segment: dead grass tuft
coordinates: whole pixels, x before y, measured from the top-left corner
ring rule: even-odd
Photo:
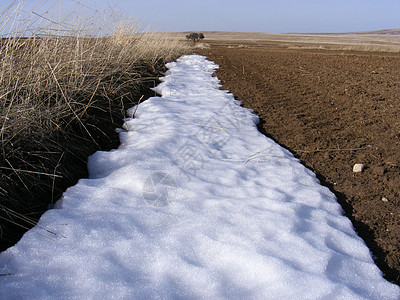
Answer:
[[[87,156],[95,151],[115,144],[114,127],[124,117],[125,105],[133,105],[142,95],[143,86],[154,85],[165,63],[189,51],[188,46],[177,39],[142,31],[135,21],[114,15],[84,17],[75,10],[70,13],[63,12],[64,18],[56,18],[50,12],[56,8],[54,2],[49,6],[41,6],[28,11],[23,1],[15,1],[1,14],[0,27],[3,36],[0,41],[1,68],[0,73],[0,141],[1,145],[0,168],[0,236],[3,249],[17,240],[16,227],[31,227],[31,224],[24,224],[18,216],[37,218],[61,193],[64,189],[86,174],[85,165]]]

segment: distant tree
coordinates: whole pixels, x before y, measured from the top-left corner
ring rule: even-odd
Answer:
[[[198,41],[199,39],[199,34],[197,33],[191,33],[187,35],[186,38],[193,41],[194,43]]]
[[[186,34],[186,39],[191,40],[195,43],[199,41],[200,40],[204,39],[204,34],[202,33],[191,33],[187,35]]]

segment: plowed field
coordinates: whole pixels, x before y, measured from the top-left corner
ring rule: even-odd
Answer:
[[[223,84],[222,88],[230,91],[247,107],[252,108],[261,119],[260,130],[290,151],[316,173],[321,182],[332,190],[359,234],[371,249],[377,264],[386,275],[387,280],[400,284],[400,54],[390,53],[355,52],[316,50],[275,49],[270,47],[214,45],[210,48],[195,51],[220,65],[217,75]],[[366,169],[361,173],[353,173],[353,166],[356,162],[364,164]]]

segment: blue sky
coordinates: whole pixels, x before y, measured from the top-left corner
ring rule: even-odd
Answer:
[[[400,28],[400,0],[339,0],[335,1],[315,0],[298,1],[294,0],[244,0],[240,1],[218,0],[186,1],[182,0],[172,1],[150,0],[143,1],[129,0],[119,0],[119,4],[125,11],[143,18],[157,29],[165,31],[208,30],[248,31],[267,32],[340,32],[394,28]]]
[[[315,0],[305,0],[301,1],[289,0],[244,0],[240,1],[226,0],[206,0],[196,1],[172,0],[168,1],[160,0],[119,0],[115,1],[99,0],[56,0],[52,2],[62,3],[66,7],[72,6],[76,1],[88,6],[103,11],[111,7],[129,16],[134,16],[138,18],[145,24],[149,25],[153,31],[206,31],[210,30],[229,31],[246,31],[283,33],[288,32],[341,32],[362,31],[395,28],[400,28],[400,0],[339,0],[335,1]],[[3,9],[8,1],[1,1],[0,9]],[[31,3],[40,1],[31,0],[24,2]]]

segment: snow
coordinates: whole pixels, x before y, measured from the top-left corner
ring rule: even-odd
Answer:
[[[68,298],[91,299],[349,299],[400,299],[400,288],[384,279],[372,260],[370,251],[355,232],[350,221],[345,217],[333,194],[319,183],[315,176],[287,151],[257,131],[258,118],[248,109],[243,108],[233,95],[219,89],[219,80],[211,75],[218,66],[199,55],[189,55],[167,65],[169,70],[156,90],[162,97],[153,97],[131,109],[120,134],[121,146],[109,152],[97,152],[88,159],[90,178],[81,180],[66,191],[54,209],[47,211],[40,220],[15,246],[0,254],[0,274],[0,285],[1,299],[37,299]]]

